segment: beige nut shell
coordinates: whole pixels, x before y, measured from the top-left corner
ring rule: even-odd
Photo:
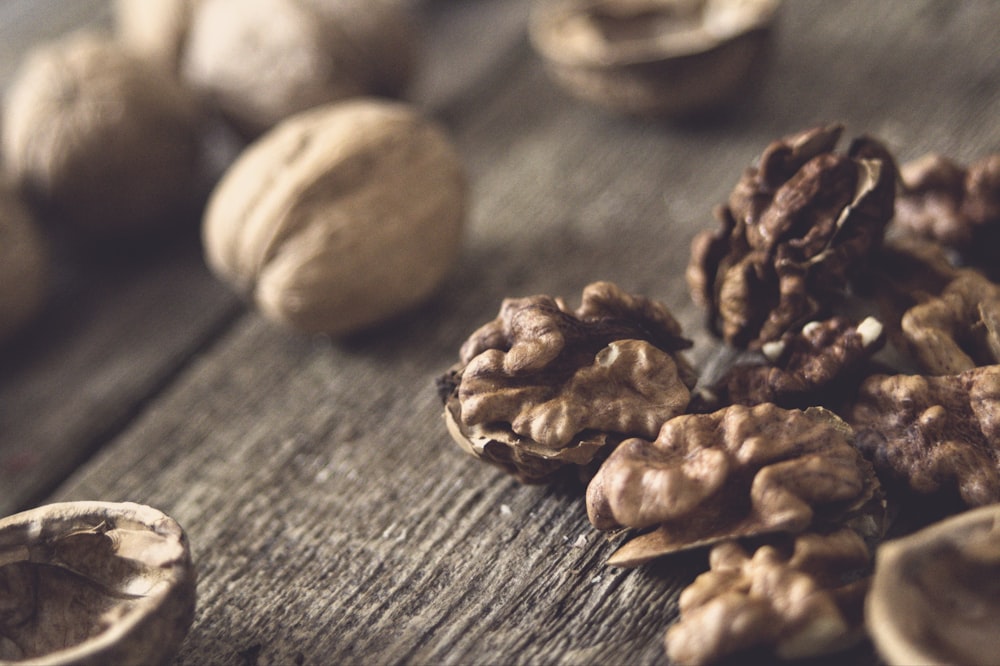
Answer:
[[[77,32],[40,46],[25,60],[8,92],[4,109],[3,136],[5,164],[16,184],[41,202],[60,223],[94,232],[134,232],[176,223],[175,214],[194,200],[200,156],[199,113],[193,98],[167,72],[142,59],[112,39],[96,33]]]
[[[0,640],[0,666],[29,663],[44,666],[95,666],[108,664],[165,665],[172,661],[194,619],[196,575],[186,534],[177,522],[153,507],[127,502],[78,501],[50,504],[0,519]]]
[[[366,98],[319,107],[290,118],[251,144],[229,169],[212,194],[204,217],[203,236],[208,265],[223,279],[255,301],[264,315],[302,331],[345,334],[381,321],[421,302],[440,284],[458,256],[464,219],[465,181],[461,158],[442,129],[406,104]]]
[[[5,181],[0,180],[0,343],[5,340],[34,317],[44,304],[48,291],[50,268],[50,260],[48,248],[28,208],[23,204]]]
[[[883,543],[877,551],[872,587],[866,601],[866,624],[879,654],[890,664],[950,664],[987,665],[996,663],[1000,648],[1000,504],[993,504],[959,514],[905,537]]]

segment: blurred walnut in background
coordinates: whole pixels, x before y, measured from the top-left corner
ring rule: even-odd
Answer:
[[[47,292],[49,273],[49,258],[47,248],[31,214],[7,183],[0,179],[0,342],[6,339],[35,315],[42,306]]]
[[[193,201],[199,172],[199,117],[194,99],[170,75],[136,56],[116,42],[99,34],[73,33],[37,48],[24,62],[7,94],[3,120],[4,163],[19,188],[61,223],[91,232],[108,233],[138,233],[174,222],[178,211]]]
[[[318,105],[357,96],[400,97],[414,77],[417,54],[416,31],[402,3],[385,0],[157,0],[156,4],[138,0],[120,0],[117,5],[117,25],[123,41],[172,70],[247,136],[256,136],[290,115]]]

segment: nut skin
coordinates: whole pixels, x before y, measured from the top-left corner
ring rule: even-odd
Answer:
[[[835,401],[832,394],[851,394],[872,355],[882,348],[886,340],[881,322],[871,317],[857,323],[840,316],[822,321],[810,322],[800,330],[787,332],[777,341],[763,346],[763,351],[755,361],[733,364],[719,380],[700,394],[701,405],[696,411],[710,411],[729,404],[754,405],[769,402],[788,408],[821,405],[832,407]]]
[[[895,161],[884,147],[872,138],[855,138],[845,155],[832,152],[844,129],[837,123],[812,128],[771,143],[763,153],[757,166],[747,168],[725,205],[715,208],[721,229],[701,232],[692,240],[692,252],[686,275],[693,300],[706,309],[708,329],[734,347],[755,348],[780,338],[784,333],[828,312],[843,297],[853,268],[864,263],[881,244],[885,228],[893,213],[896,173]]]
[[[774,19],[780,3],[776,0],[754,0],[750,2],[658,0],[552,0],[535,4],[528,24],[532,45],[542,57],[554,81],[577,98],[610,112],[641,116],[682,117],[719,107],[747,93],[766,63]]]
[[[57,221],[90,233],[139,235],[150,230],[176,224],[177,213],[194,203],[200,158],[198,109],[193,99],[168,73],[131,53],[114,40],[92,33],[78,32],[38,47],[24,62],[8,92],[4,112],[3,135],[6,167],[17,185]]]
[[[1000,591],[996,582],[1000,579],[1000,505],[992,505],[961,513],[901,538],[885,542],[877,549],[871,589],[866,601],[866,624],[878,653],[889,664],[931,664],[957,663],[978,666],[993,665],[1000,650],[1000,637],[996,630],[1000,617]]]
[[[43,237],[31,212],[7,181],[0,180],[0,344],[7,340],[36,316],[45,304],[49,291],[51,261],[47,242]]]
[[[256,137],[284,119],[310,108],[354,97],[371,96],[397,97],[403,95],[417,72],[418,38],[409,16],[401,4],[387,0],[197,0],[181,61],[181,77],[248,137]]]
[[[466,185],[462,160],[443,129],[405,103],[363,98],[319,107],[293,116],[251,144],[228,169],[210,197],[203,221],[203,237],[207,263],[219,277],[254,301],[265,316],[299,331],[342,336],[379,323],[423,301],[440,285],[458,257],[465,214]]]
[[[40,663],[49,666],[96,666],[106,664],[170,664],[193,620],[195,605],[195,573],[185,532],[175,521],[154,508],[131,503],[89,502],[65,502],[41,507],[0,519],[0,588],[6,591],[0,598],[0,663]]]
[[[574,312],[561,300],[546,296],[504,299],[498,317],[474,332],[461,348],[459,361],[438,383],[450,432],[460,446],[477,457],[500,466],[525,482],[545,482],[566,465],[587,466],[624,438],[637,435],[653,436],[663,422],[685,410],[696,377],[679,352],[691,345],[666,307],[656,301],[629,294],[610,282],[596,282],[584,288],[581,305]]]
[[[848,419],[857,432],[857,446],[874,465],[887,488],[905,497],[935,497],[943,504],[973,507],[1000,502],[1000,451],[996,444],[1000,439],[1000,365],[990,365],[947,376],[875,375],[863,381]]]
[[[734,405],[710,414],[686,414],[666,422],[653,442],[635,438],[623,442],[609,455],[588,485],[586,496],[588,515],[593,525],[602,531],[626,528],[649,530],[627,541],[607,562],[616,566],[634,566],[666,554],[731,539],[774,533],[799,533],[818,523],[845,520],[877,499],[878,482],[870,466],[853,447],[852,432],[847,424],[826,409],[788,410],[766,403],[752,407]]]
[[[665,640],[667,654],[673,662],[694,665],[711,663],[752,650],[766,650],[781,659],[797,659],[832,653],[851,646],[863,639],[862,608],[869,583],[870,555],[867,547],[859,535],[848,528],[827,534],[807,533],[765,544],[750,552],[736,541],[727,541],[714,546],[710,553],[710,571],[701,575],[680,594],[680,620],[668,629]]]

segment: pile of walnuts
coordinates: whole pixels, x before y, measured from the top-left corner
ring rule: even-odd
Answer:
[[[612,566],[635,566],[685,549],[707,548],[711,567],[680,596],[680,618],[667,632],[664,645],[671,660],[702,664],[750,651],[791,658],[824,654],[853,645],[865,637],[864,606],[873,574],[873,554],[882,542],[962,510],[1000,502],[1000,287],[981,269],[995,260],[982,240],[1000,232],[1000,156],[987,157],[967,169],[939,156],[898,167],[888,148],[872,137],[859,137],[838,153],[842,125],[819,125],[773,142],[739,180],[727,202],[715,208],[720,227],[696,235],[686,273],[693,300],[704,308],[708,328],[736,360],[720,373],[700,375],[682,356],[689,343],[665,305],[602,281],[586,286],[578,309],[550,296],[504,299],[498,317],[474,332],[437,385],[450,434],[465,450],[529,482],[545,482],[568,472],[585,480],[587,513],[594,527],[625,539],[608,560]]]

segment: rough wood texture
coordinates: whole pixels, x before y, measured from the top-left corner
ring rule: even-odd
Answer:
[[[205,272],[193,233],[125,267],[78,261],[63,271],[59,296],[42,322],[0,357],[0,513],[43,500],[38,494],[70,474],[46,500],[92,499],[146,502],[173,516],[187,529],[200,570],[198,612],[179,664],[390,663],[663,663],[662,632],[676,614],[676,594],[706,563],[698,553],[627,572],[602,565],[614,546],[589,527],[577,487],[525,487],[463,455],[446,435],[432,379],[452,363],[466,335],[493,315],[504,296],[546,293],[577,300],[584,284],[600,278],[665,301],[693,335],[701,325],[681,279],[692,234],[712,222],[710,208],[725,197],[743,169],[771,139],[823,120],[843,120],[850,133],[879,135],[904,160],[933,149],[965,161],[1000,147],[1000,53],[995,36],[1000,3],[790,1],[784,9],[772,69],[757,97],[717,118],[679,125],[612,118],[578,104],[552,86],[523,34],[528,0],[414,2],[427,24],[429,50],[416,101],[449,126],[469,166],[473,202],[465,252],[452,280],[427,306],[357,339],[341,342],[292,335],[247,312]],[[18,2],[0,6],[2,34],[47,33],[47,16]],[[863,646],[829,663],[873,663],[871,648]],[[692,358],[701,363],[711,352],[711,341],[699,333]],[[7,49],[0,60],[5,77],[16,54]]]

